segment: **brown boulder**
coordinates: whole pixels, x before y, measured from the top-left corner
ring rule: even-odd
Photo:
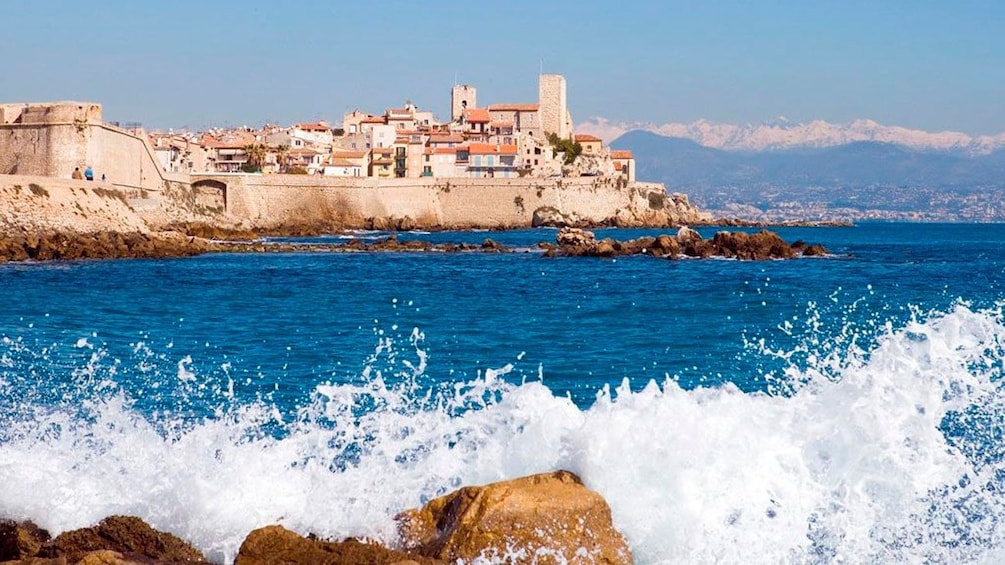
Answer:
[[[741,259],[759,260],[775,258],[790,258],[795,256],[795,252],[790,245],[773,232],[763,230],[755,234],[748,234],[744,232],[717,232],[711,241],[716,255]]]
[[[467,487],[431,501],[422,508],[407,511],[398,516],[402,541],[406,548],[421,555],[452,561],[506,555],[521,551],[525,557],[517,563],[619,564],[632,562],[631,553],[623,536],[613,527],[610,508],[600,495],[587,489],[576,475],[567,471],[558,471],[495,483],[481,487]]]
[[[595,241],[595,236],[593,232],[578,228],[566,227],[559,230],[556,236],[556,241],[559,246],[591,246]]]
[[[0,562],[14,560],[20,560],[33,557],[38,554],[42,547],[52,539],[49,533],[32,522],[28,521],[18,523],[13,521],[0,521]]]
[[[298,564],[337,565],[382,565],[386,564],[409,565],[427,565],[438,564],[443,562],[388,549],[377,544],[363,542],[351,539],[340,542],[327,542],[315,539],[308,539],[280,526],[267,526],[253,531],[244,539],[233,565],[270,565],[279,563]]]
[[[63,558],[70,563],[76,563],[82,560],[86,555],[94,552],[109,551],[122,554],[122,560],[129,562],[139,562],[182,563],[208,563],[203,555],[188,543],[171,534],[155,530],[139,518],[126,516],[111,516],[101,521],[97,526],[65,532],[41,549],[37,556],[49,558]],[[92,561],[96,563],[104,563],[110,561]]]
[[[615,243],[611,238],[606,238],[596,244],[594,252],[597,256],[604,257],[611,257],[615,255],[617,251],[615,247]]]

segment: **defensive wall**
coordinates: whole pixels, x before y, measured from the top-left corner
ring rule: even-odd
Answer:
[[[76,167],[82,171],[89,165],[98,179],[104,174],[108,181],[123,188],[162,191],[166,182],[187,182],[187,175],[168,175],[162,172],[154,154],[144,137],[103,122],[101,118],[101,106],[93,103],[61,102],[44,104],[0,104],[0,174],[17,175],[34,175],[69,179]]]
[[[295,175],[245,175],[193,174],[192,187],[203,207],[223,206],[229,220],[255,227],[267,227],[274,224],[334,219],[351,226],[366,225],[366,219],[409,219],[418,227],[471,227],[498,228],[531,226],[537,217],[593,224],[616,221],[621,225],[659,225],[699,222],[699,214],[682,195],[668,196],[662,184],[650,183],[628,184],[616,178],[598,177],[527,179],[424,178],[414,179],[337,178]]]

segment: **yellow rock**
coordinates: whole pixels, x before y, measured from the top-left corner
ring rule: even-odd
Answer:
[[[624,537],[613,526],[609,505],[600,495],[586,488],[576,475],[566,470],[495,483],[480,487],[467,487],[431,501],[421,509],[409,510],[398,516],[401,539],[406,549],[425,556],[450,561],[483,557],[505,558],[508,563],[632,564],[631,552]]]

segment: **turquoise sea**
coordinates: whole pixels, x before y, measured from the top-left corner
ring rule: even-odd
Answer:
[[[135,515],[193,542],[213,560],[230,561],[249,530],[273,523],[326,537],[369,536],[394,542],[394,514],[459,487],[561,468],[575,472],[610,502],[616,526],[625,533],[639,563],[999,563],[1005,561],[1005,396],[1001,387],[1005,347],[1005,225],[867,223],[851,228],[782,228],[782,238],[825,244],[831,256],[784,261],[544,258],[534,244],[554,240],[554,230],[399,234],[400,239],[480,242],[487,237],[521,250],[512,254],[376,253],[222,254],[180,259],[0,264],[0,518],[32,519],[55,534],[117,514]],[[624,239],[659,231],[598,229],[598,235]]]

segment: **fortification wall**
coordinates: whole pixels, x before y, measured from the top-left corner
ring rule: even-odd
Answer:
[[[70,178],[74,169],[91,166],[97,179],[104,173],[110,182],[131,188],[143,188],[149,190],[161,190],[165,179],[154,156],[143,138],[105,124],[80,122],[63,123],[24,123],[0,125],[0,174],[15,174]]]
[[[351,226],[365,226],[365,220],[377,218],[398,219],[409,218],[416,226],[454,228],[474,227],[507,228],[531,226],[536,214],[572,222],[598,224],[614,221],[620,225],[666,225],[704,221],[703,217],[683,199],[668,197],[662,184],[625,185],[616,179],[599,177],[568,179],[369,179],[332,178],[290,175],[245,175],[200,177],[195,175],[195,187],[206,186],[208,182],[225,183],[227,216],[233,221],[252,227],[267,227],[273,224],[335,219]]]

